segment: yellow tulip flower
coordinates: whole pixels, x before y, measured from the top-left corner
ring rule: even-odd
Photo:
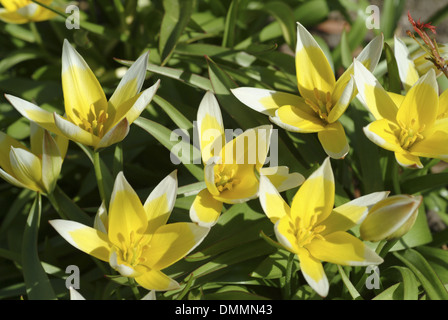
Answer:
[[[316,170],[301,186],[292,201],[291,207],[287,204],[267,177],[260,177],[260,202],[265,213],[274,224],[275,235],[280,244],[289,251],[297,255],[300,263],[300,268],[308,284],[321,296],[327,296],[329,289],[329,284],[323,268],[322,261],[328,262],[340,265],[363,266],[380,264],[383,260],[360,240],[346,231],[358,224],[365,219],[370,206],[387,197],[388,192],[377,192],[358,198],[338,207],[334,208],[335,187],[333,174],[329,158],[326,158],[321,167]]]
[[[205,165],[205,176],[206,188],[199,192],[194,201],[190,210],[190,219],[202,226],[211,227],[216,223],[222,211],[223,203],[231,204],[244,202],[257,197],[259,185],[258,175],[267,175],[281,191],[293,188],[301,184],[305,178],[298,173],[290,173],[286,166],[262,168],[266,159],[269,149],[272,126],[267,125],[248,130],[226,143],[225,134],[220,107],[215,97],[211,92],[207,92],[202,100],[198,110],[197,123],[199,134],[202,159]]]
[[[0,131],[0,177],[11,184],[21,188],[26,188],[40,193],[49,194],[54,190],[68,146],[68,140],[62,137],[53,138],[48,132],[43,130],[33,123],[31,123],[30,150],[20,142]]]
[[[376,120],[363,129],[366,135],[372,142],[383,148],[394,152],[397,161],[402,167],[423,168],[419,157],[424,157],[442,159],[448,159],[448,133],[447,118],[436,119],[447,106],[439,106],[438,87],[434,70],[431,70],[414,84],[405,96],[386,92],[376,78],[360,63],[355,60],[355,78],[361,100]]]
[[[62,83],[65,105],[65,117],[61,116],[56,113],[51,113],[29,102],[10,95],[5,96],[17,110],[26,118],[38,124],[44,128],[58,135],[62,135],[73,141],[92,147],[96,150],[106,147],[123,140],[128,133],[130,124],[137,118],[150,102],[158,89],[160,81],[139,94],[145,79],[148,54],[142,55],[129,69],[120,82],[116,90],[108,101],[97,79],[81,55],[65,40],[63,45],[62,64]]]
[[[105,207],[101,206],[96,218],[94,228],[73,221],[61,220],[53,220],[49,222],[63,238],[78,249],[110,264],[112,268],[124,276],[134,278],[138,284],[149,290],[170,290],[179,288],[179,284],[173,279],[164,274],[161,270],[173,264],[184,257],[198,245],[208,233],[209,229],[198,226],[193,223],[182,222],[166,224],[173,208],[177,193],[177,178],[175,170],[159,183],[149,196],[143,205],[140,200],[121,172],[116,177],[108,213],[105,212]]]
[[[43,21],[51,19],[57,15],[53,12],[35,3],[30,0],[0,0],[0,2],[4,8],[0,8],[0,20],[9,23],[18,24],[22,24],[30,22],[36,22]],[[41,0],[40,2],[48,6],[54,1],[52,0]]]
[[[374,205],[370,210],[367,216],[360,226],[360,236],[363,240],[376,242],[376,241],[396,239],[401,237],[409,231],[413,226],[418,214],[418,209],[422,202],[422,196],[399,195],[395,195],[381,201]]]
[[[317,133],[320,142],[326,153],[333,158],[344,158],[349,151],[349,147],[343,126],[338,120],[345,111],[356,94],[356,89],[352,78],[353,72],[353,63],[336,82],[334,73],[324,53],[310,33],[299,22],[297,26],[296,69],[298,89],[301,96],[265,89],[244,87],[233,89],[232,93],[243,103],[255,110],[269,116],[271,121],[281,127],[291,132],[310,133]],[[375,68],[381,55],[383,40],[382,35],[372,40],[357,58],[371,70]]]

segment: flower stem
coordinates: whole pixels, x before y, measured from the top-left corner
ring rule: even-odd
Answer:
[[[141,299],[141,295],[140,293],[137,285],[134,278],[128,278],[128,282],[132,290],[135,297],[139,300]]]
[[[66,214],[61,209],[58,202],[57,201],[53,193],[50,193],[46,195],[51,204],[55,210],[59,215],[62,219],[67,220],[68,220],[68,218]]]
[[[294,253],[290,253],[288,257],[286,269],[285,281],[284,296],[285,299],[290,299],[292,295],[291,290],[291,283],[293,268],[293,264],[295,255]]]
[[[95,151],[93,153],[93,161],[96,178],[101,199],[105,204],[107,209],[109,202],[109,198],[105,191],[105,188],[103,174],[101,168],[101,161],[100,157],[99,152]]]

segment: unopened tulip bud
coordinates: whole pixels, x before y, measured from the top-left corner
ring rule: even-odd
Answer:
[[[399,195],[395,195],[381,201],[372,207],[367,216],[360,226],[360,235],[363,240],[368,241],[376,242],[376,241],[396,239],[401,237],[409,231],[413,225],[417,217],[418,209],[422,202],[422,196]]]

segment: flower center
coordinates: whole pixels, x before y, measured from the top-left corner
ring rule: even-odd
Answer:
[[[88,116],[86,120],[84,117],[81,121],[80,127],[94,135],[95,135],[101,138],[104,134],[104,125],[109,116],[106,111],[102,109],[97,113],[95,109],[93,103],[90,108],[90,111]]]
[[[238,184],[240,181],[240,179],[236,179],[235,176],[237,171],[237,167],[234,165],[228,165],[220,164],[215,167],[214,177],[215,183],[216,186],[219,192],[222,192],[226,190],[232,190],[234,186]]]
[[[315,87],[313,93],[314,91],[315,100],[313,100],[306,98],[305,101],[312,109],[313,111],[317,113],[322,120],[327,121],[328,119],[328,115],[330,112],[332,107],[331,94],[331,93],[327,91],[326,93],[321,92],[316,88]]]
[[[121,253],[121,257],[123,261],[134,267],[135,266],[145,262],[146,258],[141,256],[149,247],[147,244],[146,237],[140,235],[137,240],[134,231],[131,231],[130,238],[130,243],[127,245],[122,243],[121,247],[117,251]]]
[[[415,125],[416,120],[412,118],[411,122],[411,126],[407,126],[402,122],[400,120],[399,124],[401,129],[399,135],[399,139],[401,147],[406,150],[410,148],[413,144],[419,140],[421,140],[425,137],[421,134],[425,129],[425,125],[423,125],[419,128],[416,130],[414,125]]]
[[[321,240],[325,240],[325,239],[320,233],[324,231],[327,227],[324,225],[320,225],[316,227],[311,226],[307,228],[299,228],[296,233],[296,237],[297,241],[299,247],[303,247],[312,242],[312,240],[316,238]]]

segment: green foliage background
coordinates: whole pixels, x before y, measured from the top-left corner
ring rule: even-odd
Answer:
[[[122,143],[101,152],[110,185],[121,169],[142,200],[171,170],[178,169],[179,195],[170,221],[188,221],[188,210],[194,198],[192,194],[203,186],[203,166],[194,164],[174,165],[170,160],[169,149],[178,142],[170,140],[171,131],[177,128],[186,129],[192,138],[197,108],[206,90],[215,92],[223,111],[225,127],[246,129],[269,122],[266,117],[246,107],[230,94],[229,88],[248,86],[297,93],[293,50],[296,42],[296,20],[312,31],[331,61],[337,74],[351,63],[352,58],[373,35],[383,32],[387,43],[391,46],[399,17],[405,15],[405,0],[385,0],[381,2],[381,30],[368,30],[365,25],[367,0],[294,0],[272,1],[250,0],[190,0],[122,1],[81,1],[81,30],[67,30],[63,16],[42,23],[18,25],[0,23],[0,91],[31,101],[45,109],[63,114],[63,100],[60,75],[62,43],[67,38],[86,60],[109,96],[119,83],[118,71],[145,51],[150,50],[150,62],[144,89],[161,79],[161,86],[155,97]],[[325,263],[325,270],[330,282],[329,299],[447,299],[448,273],[448,229],[434,230],[429,228],[426,217],[429,211],[448,225],[448,173],[444,167],[438,171],[439,161],[426,159],[422,170],[405,170],[398,168],[392,153],[380,149],[366,138],[362,129],[369,121],[369,114],[355,98],[342,119],[352,149],[344,160],[331,160],[337,184],[336,206],[373,191],[390,190],[394,193],[423,194],[425,200],[414,228],[391,249],[380,268],[381,289],[368,290],[364,284],[368,275],[363,267],[341,267]],[[135,299],[147,293],[141,287],[137,293],[107,265],[73,248],[53,230],[47,221],[58,217],[55,204],[71,219],[92,225],[100,200],[92,164],[87,152],[71,141],[55,195],[54,204],[44,197],[35,200],[34,192],[13,187],[0,181],[0,299],[70,298],[65,283],[67,265],[78,265],[81,275],[81,294],[88,299]],[[298,260],[293,263],[292,296],[284,290],[288,252],[271,245],[266,237],[274,238],[272,224],[264,215],[257,199],[244,204],[225,205],[225,212],[204,242],[190,256],[164,271],[183,284],[181,290],[157,294],[157,299],[319,299],[300,274]],[[326,157],[315,135],[290,133],[279,129],[279,165],[286,165],[307,177]],[[27,141],[30,126],[2,96],[0,100],[0,129],[17,139]],[[349,26],[333,48],[328,45],[316,28],[337,11]],[[387,89],[400,89],[393,59],[384,55],[374,73]],[[448,16],[447,6],[428,19],[436,25]],[[290,190],[285,194],[289,202],[297,190]],[[447,88],[447,80],[439,78],[441,89]],[[40,213],[35,201],[43,201]]]

